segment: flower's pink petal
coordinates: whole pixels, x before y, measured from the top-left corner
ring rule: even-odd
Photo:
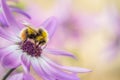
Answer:
[[[44,79],[42,80],[49,80],[47,77],[47,76],[44,72],[39,64],[38,60],[36,58],[32,58],[31,61],[32,66],[33,68],[38,74],[40,76]]]
[[[15,68],[21,64],[20,59],[21,53],[16,50],[15,52],[12,52],[5,56],[4,57],[1,62],[3,63],[1,64],[5,67],[11,68]]]
[[[69,71],[79,73],[84,73],[91,72],[91,70],[89,69],[76,67],[72,67],[68,66],[70,67],[66,66],[59,66],[59,68]],[[55,66],[55,65],[54,64],[54,66]]]
[[[61,69],[72,72],[78,73],[82,73],[91,72],[91,70],[85,68],[73,67],[69,67],[60,65],[56,63],[45,57],[44,58],[43,56],[44,60],[46,60],[47,63],[57,68]]]
[[[61,79],[66,80],[79,80],[79,78],[78,77],[74,75],[63,71],[59,69],[54,67],[54,66],[49,65],[45,60],[41,58],[41,61],[40,61],[43,66],[44,64],[44,69],[45,67],[47,72],[48,71],[52,73],[50,74],[56,76],[56,78],[60,78],[57,80]]]
[[[12,75],[9,79],[8,77],[8,80],[36,80],[28,73],[18,73],[20,74],[16,74]]]
[[[0,26],[3,27],[8,27],[8,25],[2,13],[2,10],[0,13]]]
[[[45,57],[43,57],[45,61],[46,60],[47,63],[57,68],[65,70],[72,72],[78,73],[82,73],[91,72],[91,70],[85,68],[73,67],[63,66],[56,63]]]
[[[11,33],[7,32],[6,34],[6,32],[0,25],[0,37],[1,37],[9,41],[10,39],[10,41],[14,41],[15,40],[11,37],[13,37]]]
[[[21,80],[35,80],[30,74],[26,73],[23,75],[23,79]]]
[[[46,29],[48,33],[49,39],[51,39],[56,29],[57,25],[57,21],[55,17],[52,17],[48,18],[46,21],[45,20],[41,26]]]
[[[16,33],[20,31],[20,27],[12,14],[9,8],[6,3],[6,0],[1,0],[1,8],[3,12],[3,16],[4,16],[7,23],[7,24],[11,25],[9,26],[11,29],[12,30],[16,32]],[[13,29],[14,29],[15,30],[13,30]]]
[[[30,70],[30,56],[26,55],[26,53],[22,55],[21,58],[21,63],[25,71],[25,72],[29,72]]]
[[[0,49],[0,62],[3,58],[4,57],[9,54],[11,53],[3,50],[5,49],[1,48]]]
[[[58,80],[53,77],[55,76],[52,76],[50,72],[46,71],[46,69],[43,69],[45,68],[41,65],[43,64],[39,64],[41,68],[42,73],[44,74],[43,79],[46,80]]]
[[[29,19],[31,19],[31,18],[27,13],[20,9],[16,7],[11,6],[11,10],[14,12],[16,12],[23,15],[24,16]]]
[[[58,80],[56,79],[60,80],[59,79],[55,77],[57,76],[52,75],[51,72],[47,71],[46,67],[45,66],[40,59],[38,61],[40,66],[41,66],[42,73],[43,71],[45,76],[46,75],[48,79],[53,80]]]
[[[45,51],[48,51],[46,53],[54,54],[55,55],[59,55],[71,57],[71,58],[76,59],[76,58],[72,53],[63,51],[62,50],[58,50],[46,48]]]
[[[23,73],[20,73],[18,74],[13,75],[9,78],[7,79],[9,80],[23,80]]]
[[[10,6],[10,8],[12,12],[16,12],[16,13],[20,14],[29,19],[31,19],[31,17],[25,12],[19,8],[12,6]],[[4,11],[0,10],[0,26],[3,27],[9,27],[9,26],[6,20],[5,19],[4,14],[3,16],[3,12]]]
[[[8,25],[2,13],[0,13],[0,37],[1,37],[9,41],[14,41],[16,40],[14,39],[19,37],[16,37],[15,32],[14,34],[12,30],[13,30],[15,29],[10,30],[8,27]],[[14,37],[14,38],[13,39],[13,37]]]
[[[40,59],[39,63],[41,63],[40,65],[45,75],[47,75],[48,78],[52,80],[58,80],[62,78],[60,77],[57,76],[57,77],[52,73],[50,73],[52,72],[47,69],[46,68],[44,64],[42,62],[41,64],[42,61]],[[63,78],[62,80],[64,80]]]
[[[2,66],[0,62],[0,79],[4,77],[3,76],[7,73],[4,73],[8,70]]]
[[[11,53],[17,49],[19,48],[15,45],[10,45],[12,46],[1,48],[0,49],[0,61],[7,55]]]

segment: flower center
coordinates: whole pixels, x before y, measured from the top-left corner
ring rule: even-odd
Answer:
[[[29,55],[37,57],[41,55],[42,51],[42,48],[36,45],[30,41],[24,41],[26,42],[22,43],[21,48],[23,51],[24,52],[25,52]]]
[[[41,55],[42,51],[42,46],[43,46],[47,43],[48,39],[48,35],[47,31],[41,28],[37,29],[37,30],[28,25],[24,25],[27,27],[23,29],[20,34],[21,41],[20,46],[23,51],[24,52],[25,52],[30,55],[33,56],[37,57]]]

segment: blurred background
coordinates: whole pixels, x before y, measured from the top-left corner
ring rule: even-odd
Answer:
[[[58,60],[58,62],[60,62],[65,65],[76,66],[87,68],[92,70],[92,72],[88,73],[82,73],[79,75],[81,79],[82,80],[120,80],[120,49],[119,51],[120,47],[120,5],[119,7],[120,1],[118,0],[20,0],[13,5],[15,5],[21,8],[27,12],[32,18],[30,21],[31,24],[38,26],[46,19],[51,16],[55,16],[58,20],[58,27],[56,31],[54,36],[48,46],[48,47],[66,50],[73,53],[73,54],[77,56],[78,60],[73,60],[68,58],[62,57],[54,57],[53,55],[54,60]],[[35,72],[31,73],[38,79],[36,80],[40,80],[40,79]]]

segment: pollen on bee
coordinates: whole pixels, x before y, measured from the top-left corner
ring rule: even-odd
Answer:
[[[20,37],[22,41],[26,40],[27,35],[26,34],[25,30],[27,29],[26,28],[22,29],[22,31],[20,33]]]

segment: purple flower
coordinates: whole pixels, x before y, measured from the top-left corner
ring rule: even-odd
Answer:
[[[57,26],[57,22],[55,18],[55,17],[48,18],[45,22],[44,21],[38,29],[36,29],[31,27],[30,25],[26,24],[22,25],[17,22],[6,3],[5,0],[1,0],[1,8],[6,20],[9,24],[8,28],[0,28],[0,37],[1,37],[9,41],[8,45],[6,47],[2,48],[0,48],[0,61],[2,62],[3,66],[10,68],[16,68],[21,65],[24,69],[25,71],[24,76],[28,76],[28,75],[25,75],[26,74],[28,74],[30,71],[30,66],[34,67],[33,68],[38,74],[40,76],[45,80],[79,80],[78,76],[77,78],[77,73],[91,72],[90,71],[90,70],[84,68],[72,67],[63,66],[54,62],[48,58],[48,54],[57,55],[67,56],[73,58],[75,58],[76,57],[72,54],[71,53],[60,50],[50,49],[51,48],[46,48],[47,41],[51,39],[55,31]],[[29,26],[27,27],[24,26]],[[30,77],[26,77],[28,78]]]

